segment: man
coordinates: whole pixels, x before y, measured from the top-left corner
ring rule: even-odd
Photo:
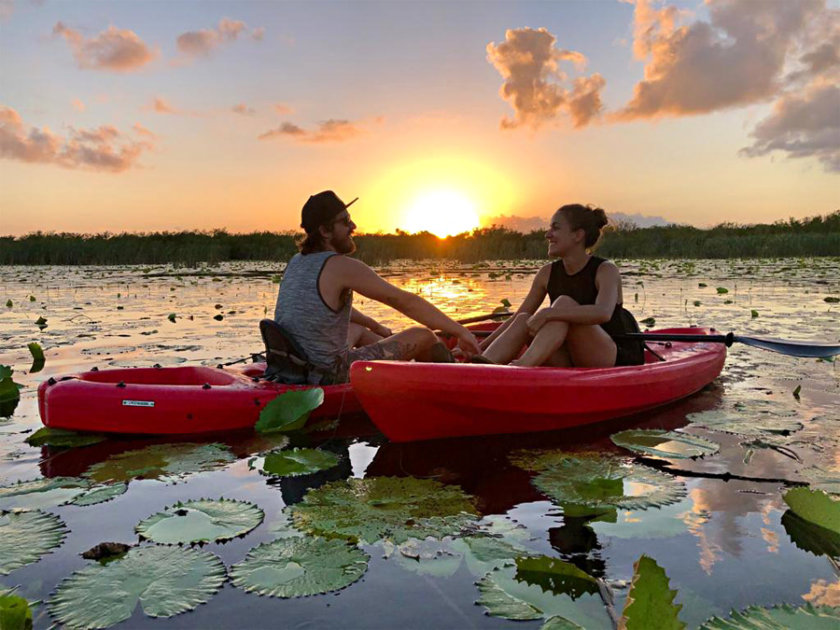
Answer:
[[[452,360],[431,329],[440,330],[457,338],[459,347],[469,356],[480,352],[476,339],[465,327],[455,322],[421,297],[391,285],[365,264],[348,256],[356,250],[352,235],[356,228],[347,209],[356,199],[346,204],[332,191],[324,191],[310,197],[302,209],[302,227],[307,234],[299,246],[300,250],[287,265],[279,290],[274,319],[302,349],[308,360],[318,368],[308,379],[312,384],[346,382],[350,363],[357,360],[389,359],[394,360]],[[351,306],[354,292],[392,307],[423,326],[413,327],[396,334]]]

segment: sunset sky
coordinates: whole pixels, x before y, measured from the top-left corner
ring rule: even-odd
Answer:
[[[828,213],[840,208],[840,4],[835,0],[774,0],[511,2],[257,2],[0,0],[0,235],[36,231],[110,232],[225,228],[234,232],[297,229],[302,205],[311,193],[331,188],[346,200],[361,197],[351,210],[360,231],[461,231],[496,222],[528,230],[543,225],[558,205],[577,201],[600,205],[610,212],[651,217],[703,227],[726,221],[751,223]]]

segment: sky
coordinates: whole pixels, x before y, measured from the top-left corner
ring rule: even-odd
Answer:
[[[40,231],[94,233],[226,229],[233,232],[298,230],[301,207],[310,194],[330,188],[346,201],[360,197],[350,210],[360,232],[429,230],[442,235],[492,223],[525,230],[543,227],[557,206],[577,202],[598,205],[614,216],[708,227],[722,222],[759,223],[831,213],[840,206],[840,0],[635,0],[466,2],[174,1],[0,0],[0,236]]]

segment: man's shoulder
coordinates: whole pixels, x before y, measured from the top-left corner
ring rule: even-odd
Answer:
[[[342,254],[337,253],[326,260],[322,274],[323,273],[333,274],[348,277],[367,271],[371,268],[361,261]]]

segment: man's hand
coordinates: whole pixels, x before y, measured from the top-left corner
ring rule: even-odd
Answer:
[[[552,312],[552,308],[543,308],[538,311],[528,319],[527,326],[530,333],[533,337],[550,319],[550,316]]]
[[[481,354],[481,349],[475,336],[467,329],[462,327],[457,336],[458,340],[457,346],[459,347],[468,358],[477,354]]]

